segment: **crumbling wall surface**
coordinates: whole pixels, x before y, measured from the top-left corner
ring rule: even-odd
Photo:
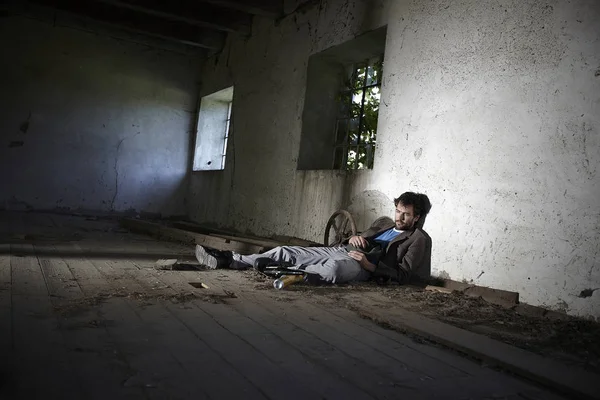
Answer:
[[[391,200],[405,189],[428,193],[434,206],[425,226],[434,241],[432,272],[458,280],[520,292],[522,301],[585,316],[600,317],[599,175],[600,145],[600,3],[592,0],[557,1],[432,1],[421,0],[391,1],[369,8],[361,1],[328,0],[275,23],[264,20],[256,21],[251,39],[229,42],[224,52],[205,67],[207,93],[233,83],[237,89],[234,101],[234,143],[235,165],[228,165],[222,174],[194,174],[190,214],[194,218],[261,234],[282,233],[320,240],[327,217],[340,206],[354,211],[364,227],[368,216],[392,212]],[[352,38],[355,34],[388,24],[380,116],[374,170],[354,173],[296,170],[308,56]]]
[[[347,183],[346,174],[334,171],[297,171],[308,60],[310,55],[351,39],[361,33],[384,25],[385,6],[378,2],[349,2],[339,1],[319,2],[309,1],[310,8],[301,2],[299,11],[278,21],[255,17],[252,36],[246,40],[229,38],[222,52],[204,65],[201,94],[205,96],[234,84],[232,127],[225,170],[217,172],[195,172],[191,178],[189,212],[193,219],[264,235],[287,234],[322,241],[325,224],[330,214],[343,204]]]
[[[0,136],[0,165],[4,174],[0,182],[0,208],[19,209],[61,209],[103,211],[119,211],[132,210],[166,214],[183,214],[187,182],[190,132],[193,128],[197,98],[199,60],[134,44],[20,17],[4,17],[0,22]]]
[[[453,279],[520,292],[523,301],[584,315],[600,316],[600,291],[590,292],[600,287],[600,208],[598,198],[600,191],[599,161],[600,141],[600,3],[586,0],[566,2],[518,1],[396,2],[390,12],[391,25],[388,37],[385,72],[386,78],[380,129],[379,163],[403,170],[405,187],[425,191],[432,197],[434,208],[427,224],[435,246],[432,264],[434,272],[447,274]]]

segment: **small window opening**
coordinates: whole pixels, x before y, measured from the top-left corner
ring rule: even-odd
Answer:
[[[298,170],[347,170],[372,169],[374,164],[380,97],[383,81],[382,77],[387,31],[387,27],[384,26],[309,56],[307,68],[306,87],[302,117],[302,129],[297,166]]]
[[[233,86],[202,98],[199,111],[193,168],[194,171],[215,170],[223,170],[225,166],[228,142],[231,124],[233,99]]]

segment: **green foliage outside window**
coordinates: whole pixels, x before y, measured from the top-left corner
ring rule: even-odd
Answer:
[[[381,58],[376,58],[352,66],[349,70],[339,97],[339,110],[336,125],[334,168],[339,169],[372,169],[376,138],[378,115],[380,100],[380,93],[383,62]]]

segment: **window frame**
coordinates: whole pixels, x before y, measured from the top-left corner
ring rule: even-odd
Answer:
[[[192,172],[221,171],[225,169],[227,158],[227,152],[231,135],[234,95],[234,85],[201,97],[198,110],[196,122],[196,132],[193,150],[192,168]]]

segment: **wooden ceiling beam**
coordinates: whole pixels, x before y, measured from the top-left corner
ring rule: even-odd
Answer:
[[[283,13],[283,0],[197,0],[201,2],[213,4],[213,5],[230,9],[244,12],[255,15],[259,15],[274,18],[280,17]]]
[[[251,29],[252,16],[243,12],[221,8],[210,4],[199,4],[196,1],[187,3],[177,2],[170,2],[162,0],[95,0],[95,1],[110,5],[169,20],[226,32],[230,32],[244,34],[249,34]]]
[[[108,4],[89,2],[82,2],[78,0],[28,0],[32,3],[39,4],[86,17],[90,19],[109,24],[137,33],[143,34],[192,46],[210,49],[221,49],[226,35],[218,31],[210,30],[176,21],[166,20],[156,16],[144,14],[129,9],[117,8]]]

